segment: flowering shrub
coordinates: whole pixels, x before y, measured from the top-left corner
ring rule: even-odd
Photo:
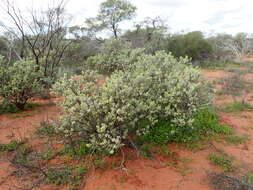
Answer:
[[[124,70],[126,69],[137,60],[138,56],[143,53],[144,49],[134,49],[131,47],[131,43],[124,41],[120,39],[114,39],[112,40],[107,40],[104,45],[102,49],[102,53],[96,55],[88,58],[87,63],[88,67],[98,71],[100,73],[105,74],[107,75],[119,70]]]
[[[154,55],[143,55],[139,57],[137,62],[129,67],[128,70],[115,72],[107,79],[107,83],[103,86],[97,86],[96,84],[100,77],[99,75],[93,72],[89,72],[83,73],[79,80],[64,78],[58,81],[54,86],[54,92],[65,96],[62,106],[66,113],[61,119],[62,125],[57,129],[69,137],[80,138],[89,147],[96,150],[112,153],[120,147],[124,145],[124,141],[133,135],[142,135],[143,131],[148,132],[149,128],[157,123],[159,119],[164,119],[170,122],[172,126],[179,127],[193,127],[194,117],[195,113],[203,106],[210,103],[210,94],[205,83],[200,74],[199,70],[185,64],[189,61],[186,57],[178,60],[171,55],[164,52],[158,52]],[[145,125],[141,129],[139,123],[144,121]]]
[[[39,80],[40,77],[42,76],[38,70],[37,72],[37,66],[34,62],[30,61],[18,61],[12,64],[13,65],[5,65],[2,58],[0,58],[0,96],[2,96],[8,103],[13,104],[19,109],[24,109],[26,102],[35,94],[41,90],[41,86]]]

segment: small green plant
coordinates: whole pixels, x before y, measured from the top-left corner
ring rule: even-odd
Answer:
[[[10,115],[9,117],[13,119],[21,118],[30,117],[34,115],[30,113],[17,113],[19,114]]]
[[[232,130],[230,127],[219,124],[219,119],[217,114],[214,110],[207,108],[198,111],[195,116],[192,127],[185,126],[177,126],[172,124],[168,121],[164,120],[160,120],[153,126],[149,129],[148,133],[144,134],[145,135],[140,136],[138,140],[142,142],[148,142],[152,143],[156,145],[163,145],[169,142],[185,143],[194,142],[201,140],[201,135],[204,134],[226,134],[224,135],[232,134]]]
[[[0,100],[0,114],[10,113],[14,113],[18,112],[18,111],[17,107],[13,104],[10,104],[4,100],[4,101],[1,102]]]
[[[237,145],[242,144],[249,140],[249,137],[247,136],[241,136],[231,135],[227,135],[229,136],[225,136],[225,141],[230,144],[234,144]]]
[[[59,154],[63,155],[66,154],[74,158],[81,158],[86,156],[90,151],[90,150],[86,145],[85,143],[81,142],[80,143],[73,145],[69,144],[65,146],[62,150],[59,151]]]
[[[122,184],[126,182],[128,180],[123,176],[122,176],[118,179],[118,183]]]
[[[246,178],[246,182],[250,184],[253,184],[253,173],[249,173]]]
[[[140,155],[145,158],[147,159],[151,159],[154,157],[152,156],[154,151],[154,147],[150,144],[144,143],[146,144],[143,144],[140,148]]]
[[[24,166],[28,166],[33,159],[31,161],[31,158],[29,156],[32,151],[31,147],[24,144],[21,146],[19,146],[15,153],[14,158],[13,156],[12,162],[13,164],[18,166],[20,165]]]
[[[196,115],[195,119],[194,124],[202,133],[208,133],[225,134],[225,135],[233,133],[232,132],[232,128],[229,127],[224,125],[221,125],[219,122],[218,114],[216,113],[214,109],[205,108],[205,109],[200,110]]]
[[[41,159],[46,160],[50,160],[57,154],[55,152],[49,151],[47,152],[41,153],[40,155]]]
[[[224,154],[218,154],[210,153],[208,156],[209,159],[211,163],[212,163],[218,166],[222,167],[224,172],[230,172],[234,171],[233,162],[231,158]]]
[[[246,102],[230,102],[232,103],[228,103],[223,110],[225,112],[240,112],[244,111],[251,110],[253,109],[253,107]]]
[[[12,104],[8,103],[8,101],[4,99],[1,101],[0,99],[0,114],[11,113],[15,113],[19,112],[19,111],[15,104]],[[33,103],[27,103],[24,108],[25,109],[32,109],[38,106],[39,106],[39,104]]]
[[[189,166],[187,166],[187,165],[183,163],[183,164],[176,165],[175,168],[177,172],[178,172],[183,176],[185,176],[193,171],[193,168]]]
[[[156,145],[163,145],[172,142],[184,143],[199,140],[199,136],[200,136],[199,132],[196,128],[192,127],[182,126],[176,126],[165,120],[159,120],[154,126],[150,128],[148,133],[144,135],[139,137],[138,141],[152,143]]]
[[[8,152],[16,150],[22,143],[17,141],[13,141],[8,144],[0,144],[0,152]]]
[[[73,190],[77,188],[77,186],[81,184],[81,181],[87,171],[85,166],[79,165],[81,166],[73,166],[57,167],[53,167],[48,169],[46,179],[48,183],[50,183],[58,185],[67,185],[69,186],[69,190]]]
[[[96,156],[93,160],[93,164],[96,169],[106,170],[108,168],[108,164],[104,161],[102,157],[98,155],[99,156]]]
[[[51,137],[56,135],[56,133],[54,125],[48,121],[42,121],[40,124],[40,126],[37,130],[37,134],[44,136]]]
[[[34,103],[28,102],[27,104],[26,102],[25,109],[33,109],[41,105],[37,104],[39,103]]]
[[[203,142],[194,142],[190,143],[187,143],[186,147],[187,145],[187,149],[188,147],[191,151],[195,152],[203,150],[207,148],[207,145]]]

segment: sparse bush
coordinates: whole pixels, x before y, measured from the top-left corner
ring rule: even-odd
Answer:
[[[221,79],[222,89],[224,95],[231,95],[233,99],[234,102],[239,102],[245,103],[245,100],[246,96],[249,92],[249,91],[246,85],[246,82],[243,77],[243,72],[241,71],[237,71],[232,74],[228,76]],[[239,100],[237,99],[239,96]]]
[[[216,190],[249,190],[253,189],[252,183],[246,179],[247,180],[241,179],[240,178],[233,176],[235,175],[231,176],[226,175],[226,173],[208,173],[208,178],[209,176],[212,187]]]
[[[138,56],[142,54],[144,50],[145,49],[134,49],[131,47],[131,43],[124,41],[120,39],[114,39],[112,40],[107,40],[103,46],[102,48],[102,52],[94,56],[88,58],[87,63],[88,68],[91,68],[98,71],[100,73],[105,74],[107,75],[112,73],[115,71],[124,70],[126,69],[130,66],[137,60]]]
[[[192,58],[194,60],[199,60],[209,58],[212,54],[213,49],[211,45],[207,39],[205,39],[203,33],[199,31],[194,31],[186,34],[177,34],[173,35],[167,39],[167,45],[166,49],[168,52],[172,52],[173,55],[177,57],[184,56],[188,56]]]
[[[141,133],[140,129],[137,124],[142,120],[146,120],[150,125],[144,127],[147,131],[161,119],[169,121],[174,128],[186,127],[193,127],[194,117],[197,111],[202,107],[210,103],[210,92],[201,76],[200,71],[190,66],[185,64],[189,60],[182,58],[178,60],[171,55],[164,52],[158,52],[154,55],[143,55],[139,59],[129,70],[122,72],[116,72],[110,76],[104,86],[97,86],[96,83],[100,77],[93,72],[89,73],[84,73],[78,80],[70,79],[66,77],[58,81],[54,86],[54,92],[60,94],[65,97],[62,106],[66,113],[61,119],[61,126],[57,129],[64,133],[66,137],[73,137],[78,138],[86,143],[88,147],[97,150],[101,150],[113,153],[120,147],[124,145],[124,140],[130,137],[128,135],[137,135]]]
[[[3,61],[0,60],[0,68],[1,66],[0,75],[0,96],[1,96],[5,99],[6,99],[9,104],[14,104],[18,109],[23,110],[25,107],[27,101],[33,96],[41,90],[41,86],[39,80],[41,76],[40,72],[38,70],[37,66],[34,62],[30,61],[18,61],[14,63],[12,64],[14,65],[5,65]]]

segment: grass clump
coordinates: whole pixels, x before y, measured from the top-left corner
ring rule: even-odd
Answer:
[[[40,124],[40,126],[37,130],[37,134],[41,135],[42,136],[52,137],[52,136],[56,135],[56,133],[54,125],[47,121],[42,121]]]
[[[188,149],[189,148],[191,151],[195,152],[203,150],[207,148],[207,145],[205,143],[199,142],[192,142],[194,143],[190,143],[186,145]]]
[[[198,141],[202,139],[201,135],[206,134],[222,134],[227,135],[232,134],[232,130],[230,127],[219,124],[219,121],[217,113],[214,110],[206,108],[199,111],[195,116],[193,124],[191,127],[185,126],[186,127],[172,125],[169,121],[164,120],[160,120],[152,127],[149,130],[145,135],[139,137],[138,140],[141,142],[147,142],[152,143],[156,145],[163,145],[170,142],[185,143]]]
[[[227,60],[205,60],[207,61],[203,61],[199,63],[197,63],[198,66],[204,69],[220,69],[230,66],[234,66],[239,65],[235,63],[235,62]]]
[[[5,100],[1,102],[0,100],[0,114],[14,113],[18,113],[20,111],[15,104],[11,104],[9,103]],[[39,106],[39,104],[35,103],[27,103],[24,108],[25,109],[33,109]]]
[[[234,144],[237,145],[242,144],[248,141],[249,139],[249,137],[245,136],[230,135],[229,136],[225,136],[225,141],[230,144]]]
[[[144,158],[148,159],[152,159],[153,158],[152,154],[153,156],[154,148],[151,144],[146,143],[144,144],[140,147],[140,155]]]
[[[194,124],[198,129],[200,131],[203,133],[209,133],[222,134],[229,135],[227,134],[232,134],[232,130],[229,126],[223,125],[220,124],[218,115],[215,111],[214,109],[207,108],[200,110],[196,115],[194,123]]]
[[[26,109],[33,109],[39,106],[39,104],[37,103],[26,103],[25,108]]]
[[[79,165],[77,166],[69,167],[71,166],[59,167],[58,168],[54,167],[48,169],[46,179],[48,183],[59,185],[68,185],[69,189],[69,190],[73,190],[77,189],[77,186],[81,184],[81,181],[86,173],[87,170],[85,166],[81,165]]]
[[[232,103],[228,103],[223,110],[225,112],[239,112],[243,111],[252,110],[253,108],[252,106],[245,102],[230,102]]]
[[[230,172],[234,171],[233,162],[231,158],[224,154],[218,154],[210,153],[208,157],[211,163],[218,166],[222,167],[224,172]]]
[[[13,104],[9,104],[3,101],[2,104],[0,101],[0,114],[13,113],[17,113],[18,111],[17,107]]]
[[[246,177],[246,182],[250,184],[253,184],[253,173],[249,173]]]
[[[63,149],[59,151],[59,154],[64,155],[68,155],[72,157],[73,158],[81,158],[86,156],[90,151],[90,150],[86,145],[85,143],[81,142],[80,143],[71,145],[70,144],[66,145]]]
[[[0,152],[10,152],[16,150],[22,143],[17,141],[13,141],[8,144],[0,144]]]
[[[221,174],[215,173],[209,173],[208,176],[210,180],[211,185],[212,185],[215,190],[252,190],[253,188],[252,184],[251,184],[248,182],[239,178],[237,178],[233,176],[229,176],[224,173],[219,173]]]

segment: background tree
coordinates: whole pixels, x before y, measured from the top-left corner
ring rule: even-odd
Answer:
[[[27,59],[28,57],[32,57],[37,65],[39,70],[43,70],[44,77],[53,77],[55,74],[57,66],[61,63],[64,53],[70,42],[66,38],[66,29],[70,21],[70,16],[65,13],[64,8],[65,5],[63,1],[56,5],[57,6],[50,7],[46,10],[29,10],[29,17],[17,7],[14,3],[7,0],[5,6],[3,8],[11,20],[13,22],[8,25],[3,25],[12,35],[16,37],[16,41],[20,41],[20,50],[19,57],[22,59]]]
[[[240,61],[243,58],[247,56],[253,52],[253,42],[252,38],[249,34],[245,33],[239,33],[234,36],[227,34],[219,34],[210,38],[210,40],[214,49],[215,57],[215,58],[220,59],[236,59]]]
[[[208,40],[204,38],[204,36],[202,32],[198,31],[194,31],[186,34],[175,34],[170,36],[167,40],[166,49],[168,52],[172,52],[173,54],[174,55],[178,57],[183,56],[188,56],[190,57],[194,60],[198,60],[205,59],[210,57],[212,52],[212,47]]]
[[[101,3],[98,15],[94,18],[88,18],[86,21],[87,27],[89,31],[91,34],[95,34],[100,31],[105,30],[110,30],[113,34],[114,38],[117,38],[121,30],[119,25],[122,21],[131,20],[135,15],[136,7],[126,0],[106,0],[105,2]]]
[[[128,31],[122,36],[131,42],[134,48],[145,48],[147,53],[152,53],[152,54],[156,51],[160,50],[164,50],[164,41],[167,36],[168,32],[168,28],[165,24],[164,20],[159,17],[151,18],[152,17],[148,17],[146,18],[140,22],[135,24],[135,29],[131,31],[131,30]]]

